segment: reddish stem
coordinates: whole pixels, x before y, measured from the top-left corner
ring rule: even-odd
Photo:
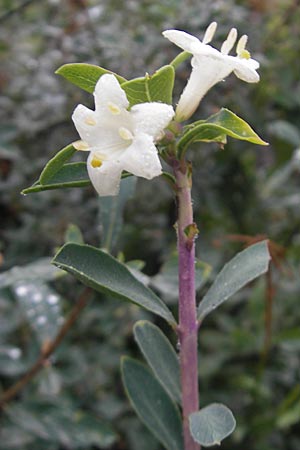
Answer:
[[[193,221],[193,212],[191,196],[191,173],[189,167],[180,165],[177,161],[173,166],[176,180],[178,209],[178,217],[177,230],[179,263],[179,325],[178,329],[180,348],[180,361],[181,377],[183,420],[184,446],[184,450],[199,450],[200,446],[193,439],[190,433],[188,416],[199,409],[198,379],[198,350],[197,352],[198,330],[195,291],[195,238],[197,233],[197,229]]]

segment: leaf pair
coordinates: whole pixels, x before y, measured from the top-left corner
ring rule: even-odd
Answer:
[[[174,66],[167,65],[162,67],[152,75],[146,74],[146,76],[127,81],[121,76],[114,74],[118,80],[122,88],[125,92],[131,106],[141,103],[150,102],[159,102],[172,104],[172,97],[175,75]],[[113,73],[98,66],[87,64],[76,63],[63,65],[55,72],[62,76],[70,82],[88,92],[93,93],[97,82],[104,73]]]
[[[126,266],[104,252],[88,245],[80,245],[71,243],[62,247],[53,260],[53,264],[69,272],[82,282],[98,291],[119,297],[121,299],[133,302],[167,320],[172,326],[176,326],[176,322],[171,312],[158,296],[135,278],[129,271]],[[220,272],[200,303],[198,310],[198,318],[201,322],[208,314],[227,300],[245,285],[267,271],[270,258],[267,242],[263,241],[249,247],[236,255]]]
[[[124,384],[133,406],[141,419],[168,450],[183,450],[181,420],[176,403],[180,404],[181,395],[178,359],[174,349],[161,331],[149,322],[139,322],[134,329],[135,338],[152,371],[152,373],[140,363],[134,360],[125,358],[122,363],[122,369]],[[71,243],[64,245],[52,262],[58,267],[71,273],[82,282],[98,291],[132,302],[162,317],[175,327],[176,321],[168,308],[151,290],[138,281],[124,265],[106,253],[90,246]],[[200,304],[198,312],[199,321],[203,318],[247,283],[268,269],[269,256],[267,242],[259,242],[235,256],[222,270]],[[204,446],[210,446],[218,443],[232,432],[235,426],[235,422],[231,412],[223,405],[213,404],[191,415],[190,420],[191,432],[195,440]]]

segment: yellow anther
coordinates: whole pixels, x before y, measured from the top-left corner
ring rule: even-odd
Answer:
[[[119,115],[121,112],[120,108],[115,104],[113,102],[109,102],[108,101],[107,106],[110,112],[114,115]]]
[[[251,57],[251,55],[249,51],[245,49],[241,52],[240,52],[238,56],[241,58],[246,59],[250,59]]]
[[[96,124],[96,123],[95,119],[91,116],[87,116],[84,121],[85,123],[85,124],[93,126],[97,125]]]
[[[133,137],[132,133],[128,129],[124,127],[120,127],[118,131],[119,132],[119,136],[123,139],[126,140],[132,140],[133,138]]]
[[[89,151],[90,147],[88,143],[82,140],[78,140],[78,141],[73,142],[73,144],[72,144],[75,149],[79,151]]]
[[[102,160],[95,156],[94,155],[91,161],[91,166],[94,168],[98,168],[102,166]]]
[[[203,44],[207,44],[212,41],[212,40],[217,28],[217,22],[212,22],[207,28],[205,32],[205,34],[203,40],[202,39]]]

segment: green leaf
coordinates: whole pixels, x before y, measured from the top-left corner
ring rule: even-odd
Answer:
[[[86,164],[85,162],[76,162],[74,163],[68,163],[63,165],[53,176],[46,184],[41,183],[40,180],[36,182],[30,187],[23,190],[21,194],[26,194],[61,188],[70,188],[90,186],[91,184],[87,171]]]
[[[228,109],[222,108],[219,112],[209,117],[208,120],[196,122],[187,127],[187,130],[178,143],[178,151],[181,158],[183,156],[189,146],[195,142],[200,141],[208,142],[213,141],[226,143],[226,136],[260,145],[268,145],[268,143],[262,140],[247,123]]]
[[[159,69],[152,75],[146,74],[146,76],[142,78],[137,78],[121,84],[122,89],[124,89],[131,106],[141,103],[150,102],[160,102],[170,104],[172,104],[172,96],[175,74],[174,68],[170,65],[166,65]]]
[[[71,242],[79,244],[83,244],[84,242],[84,240],[80,229],[77,225],[73,224],[69,224],[69,225],[65,233],[65,240],[64,238],[65,243],[69,243]]]
[[[126,81],[126,79],[110,71],[95,65],[88,64],[82,63],[69,63],[71,64],[66,64],[57,69],[55,73],[60,75],[75,85],[90,93],[93,93],[97,82],[101,76],[107,73],[113,73],[121,84]]]
[[[72,144],[70,144],[61,150],[57,153],[55,155],[52,159],[50,159],[41,173],[39,180],[40,184],[48,184],[48,183],[53,177],[72,156],[76,153],[76,149],[74,148]]]
[[[133,276],[124,264],[121,263],[111,256],[104,252],[91,246],[70,243],[63,246],[56,255],[53,260],[53,264],[62,269],[72,274],[84,284],[93,288],[96,290],[136,304],[162,317],[172,324],[176,323],[172,314],[166,306],[150,289],[146,287]]]
[[[263,241],[251,246],[239,253],[228,263],[224,267],[217,276],[214,282],[204,297],[199,306],[198,311],[198,317],[200,321],[213,310],[233,295],[240,289],[248,283],[263,273],[267,272],[270,259],[268,248],[267,241]]]
[[[149,365],[153,371],[155,376],[174,401],[181,403],[180,375],[180,371],[177,354],[166,337],[158,327],[147,321],[138,321],[134,327],[134,333],[135,339]]]
[[[220,445],[222,440],[231,434],[234,430],[236,426],[235,418],[229,408],[222,404],[215,403],[204,408],[197,412],[193,413],[189,416],[190,429],[193,439],[198,443],[205,447],[210,447],[216,445]]]
[[[179,288],[178,281],[178,251],[172,253],[170,257],[163,265],[160,270],[160,272],[151,279],[151,286],[156,290],[157,290],[167,303],[172,304],[176,303],[178,300],[178,292]],[[195,287],[197,291],[204,285],[208,278],[211,272],[211,266],[204,262],[196,259],[195,264]]]
[[[126,357],[122,359],[122,372],[123,382],[128,396],[134,409],[142,421],[167,450],[183,450],[182,433],[182,428],[180,416],[178,410],[173,402],[156,379],[147,368],[137,361]]]
[[[131,177],[122,181],[120,189],[119,195],[112,197],[103,197],[99,198],[100,208],[100,218],[102,231],[101,236],[101,241],[102,247],[106,248],[109,251],[114,248],[119,237],[122,231],[123,219],[123,212],[126,204],[130,197],[134,194],[136,183],[136,177]]]

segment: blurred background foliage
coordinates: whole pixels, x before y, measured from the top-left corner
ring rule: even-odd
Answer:
[[[234,411],[238,424],[236,432],[222,444],[225,450],[300,450],[300,310],[298,306],[300,291],[300,191],[300,84],[298,63],[300,52],[300,5],[298,0],[218,0],[214,1],[178,0],[130,0],[123,2],[112,0],[0,0],[0,191],[0,394],[4,392],[26,373],[56,334],[76,302],[81,286],[50,266],[50,258],[65,241],[83,241],[95,245],[106,243],[111,211],[123,209],[123,223],[114,223],[115,240],[108,239],[113,253],[130,262],[137,275],[150,284],[172,305],[176,300],[172,294],[176,288],[174,257],[175,243],[175,207],[169,187],[162,180],[138,181],[138,189],[125,185],[128,203],[99,200],[91,188],[48,192],[22,197],[19,192],[34,181],[47,161],[60,149],[77,138],[70,117],[75,105],[81,102],[92,107],[92,97],[53,74],[60,65],[70,62],[86,62],[100,65],[130,78],[152,72],[175,57],[178,50],[161,37],[161,31],[170,28],[182,29],[201,37],[206,26],[215,19],[219,24],[215,45],[219,46],[231,26],[249,35],[249,50],[261,63],[261,82],[257,85],[244,84],[232,76],[208,93],[197,113],[198,118],[205,118],[223,106],[232,110],[250,123],[271,146],[265,148],[230,140],[223,151],[216,145],[195,146],[188,156],[194,163],[194,206],[200,234],[197,244],[198,257],[212,267],[209,283],[225,262],[244,246],[266,235],[270,240],[273,259],[271,274],[254,283],[217,311],[203,326],[200,333],[200,371],[201,405],[220,400]],[[38,375],[11,401],[2,408],[0,420],[0,449],[41,450],[105,449],[124,450],[159,450],[159,446],[135,417],[125,397],[119,375],[120,355],[138,353],[132,337],[132,326],[136,320],[151,316],[137,308],[96,294],[81,312],[63,342]],[[175,91],[177,99],[190,71],[188,63],[179,67]],[[200,283],[199,299],[207,285]],[[272,302],[272,337],[269,332]],[[165,329],[171,340],[176,344],[170,330]],[[203,270],[201,277],[207,276],[210,270]]]

